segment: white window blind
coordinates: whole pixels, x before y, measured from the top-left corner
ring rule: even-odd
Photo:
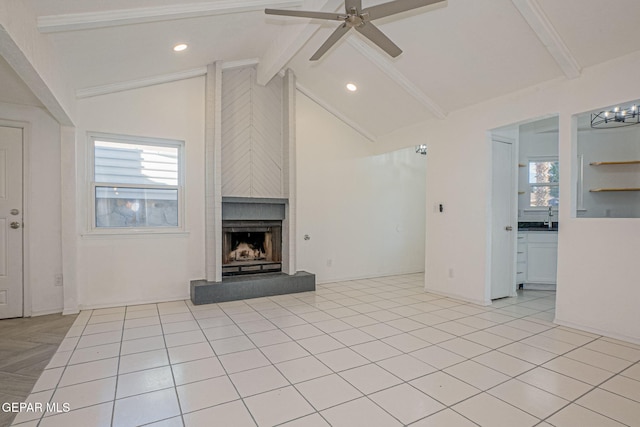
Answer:
[[[182,218],[181,207],[181,195],[182,177],[181,162],[183,143],[179,141],[154,140],[143,138],[101,135],[91,135],[93,149],[93,173],[94,227],[98,229],[121,228],[142,228],[146,229],[180,227]]]

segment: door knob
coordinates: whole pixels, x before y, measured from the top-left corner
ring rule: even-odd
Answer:
[[[505,229],[507,231],[512,231],[513,229],[513,227],[511,226],[506,226]]]
[[[20,223],[16,221],[10,223],[10,227],[13,229],[17,229],[20,228]]]

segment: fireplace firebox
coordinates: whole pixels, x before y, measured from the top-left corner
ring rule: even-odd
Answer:
[[[252,220],[224,220],[222,224],[223,237],[222,250],[222,276],[229,276],[270,272],[282,272],[282,221],[274,220],[270,221]]]

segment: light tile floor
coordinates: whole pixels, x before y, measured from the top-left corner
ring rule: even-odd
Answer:
[[[26,401],[70,405],[70,413],[22,412],[13,421],[19,426],[274,426],[460,426],[523,427],[535,425],[565,427],[640,426],[640,346],[554,325],[555,293],[544,291],[519,291],[518,296],[497,301],[487,308],[423,292],[423,275],[417,274],[319,285],[314,292],[199,306],[183,301],[86,311],[80,314]]]

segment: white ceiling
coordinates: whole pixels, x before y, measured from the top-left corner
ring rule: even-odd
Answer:
[[[136,0],[134,10],[130,0],[22,0],[32,8],[40,19],[42,36],[51,40],[73,88],[81,90],[193,70],[215,61],[231,62],[257,59],[272,75],[285,66],[293,69],[304,92],[315,98],[371,139],[423,120],[440,117],[463,107],[552,79],[572,77],[582,68],[634,52],[640,48],[634,36],[640,17],[640,0],[484,0],[449,0],[445,7],[427,7],[376,21],[377,26],[405,52],[394,60],[354,32],[334,46],[320,61],[310,63],[308,59],[338,24],[275,16],[265,16],[261,8],[292,6],[307,10],[335,11],[342,3],[337,0],[207,0],[183,2],[176,0]],[[82,22],[87,27],[107,26],[96,28],[47,32],[46,23]],[[143,17],[148,21],[116,26],[127,16]],[[170,48],[180,41],[191,45],[187,51],[176,54]],[[358,93],[349,93],[343,87],[349,81],[359,86]],[[0,60],[0,82],[7,78],[6,68]],[[363,0],[363,7],[385,2],[381,0]],[[0,88],[0,99],[16,95]],[[257,4],[259,10],[237,12]]]

